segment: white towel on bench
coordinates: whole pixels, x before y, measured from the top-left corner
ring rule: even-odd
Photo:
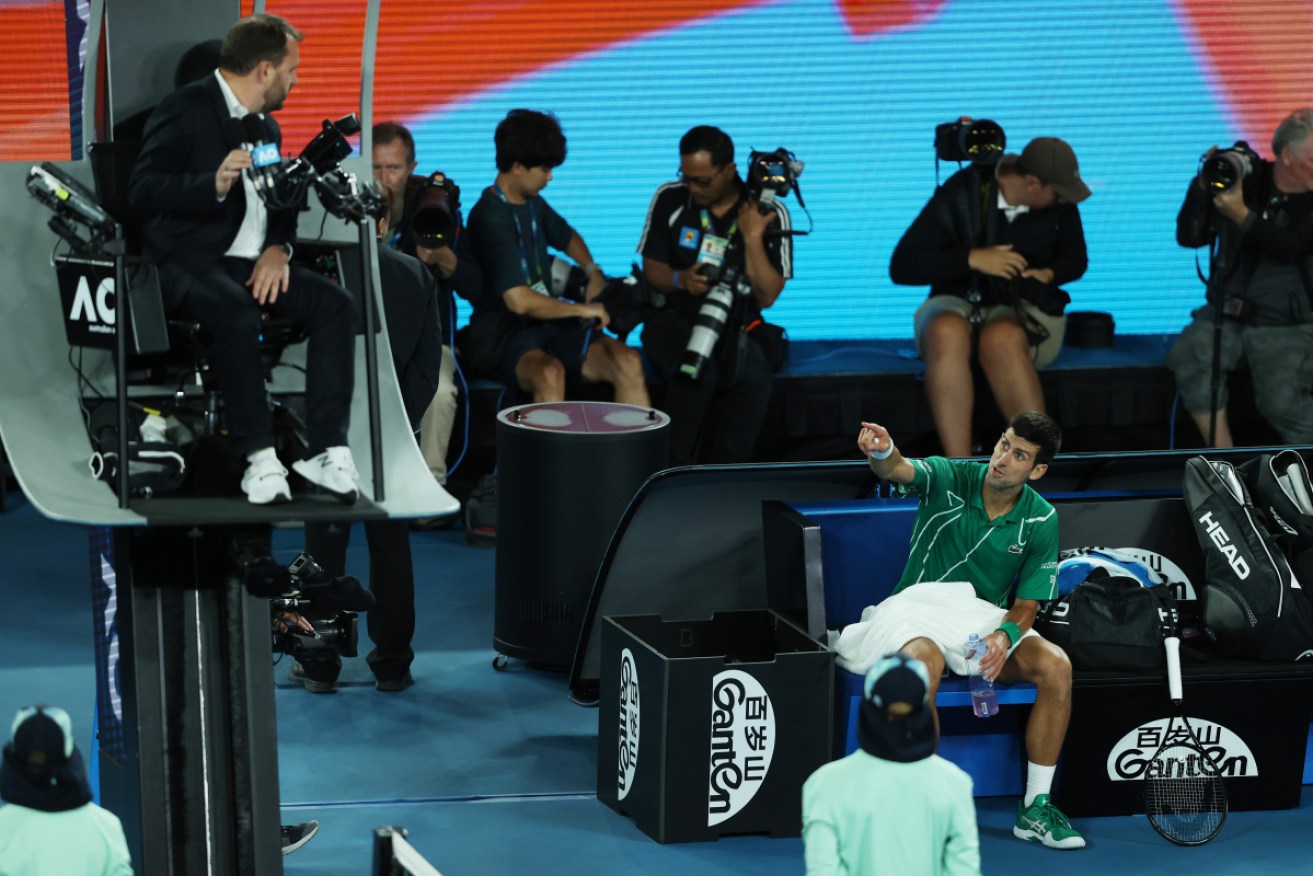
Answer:
[[[929,638],[936,643],[944,655],[947,668],[958,676],[967,674],[964,647],[971,633],[978,633],[982,638],[997,629],[1007,611],[977,597],[970,582],[922,582],[864,609],[859,621],[830,634],[830,648],[836,652],[836,661],[840,667],[856,674],[863,674],[883,655],[899,651],[907,642],[920,637]],[[1032,629],[1021,638],[1037,635]]]

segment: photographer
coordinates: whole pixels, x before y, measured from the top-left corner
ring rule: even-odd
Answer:
[[[1168,354],[1166,362],[1174,373],[1182,400],[1206,441],[1212,433],[1214,447],[1233,447],[1227,412],[1227,375],[1246,362],[1252,374],[1256,407],[1288,444],[1313,443],[1313,355],[1313,285],[1310,281],[1310,259],[1313,249],[1313,107],[1294,111],[1277,126],[1272,143],[1275,161],[1268,162],[1249,152],[1246,143],[1222,152],[1210,148],[1199,174],[1191,181],[1177,221],[1177,242],[1188,249],[1208,245],[1216,238],[1218,247],[1209,282],[1208,303],[1197,309]],[[1219,366],[1214,408],[1213,368]],[[1223,304],[1217,325],[1219,291]]]
[[[1075,152],[1065,141],[1050,137],[1032,139],[1019,156],[1003,155],[994,166],[977,163],[956,173],[937,190],[896,246],[890,264],[890,278],[899,285],[930,285],[930,297],[915,313],[916,346],[926,365],[925,387],[944,456],[971,456],[974,391],[971,362],[975,354],[1005,419],[1027,410],[1043,411],[1045,405],[1037,371],[1059,354],[1066,322],[1062,312],[1071,298],[1059,287],[1083,276],[1088,262],[1078,204],[1091,194],[1080,178]]]
[[[726,133],[712,126],[696,126],[680,139],[680,179],[660,186],[652,199],[639,244],[644,275],[649,285],[666,296],[667,305],[648,316],[640,336],[650,362],[668,384],[664,410],[671,416],[670,453],[672,465],[743,462],[750,460],[770,399],[773,369],[756,329],[762,325],[761,311],[773,305],[792,276],[792,243],[789,213],[780,200],[773,200],[763,215],[736,170],[733,142]],[[729,271],[741,273],[750,288],[749,294],[736,296],[710,356],[694,379],[679,369],[701,307],[719,275]]]
[[[383,240],[387,246],[418,259],[429,267],[437,284],[438,309],[443,327],[441,372],[438,388],[421,419],[419,441],[421,452],[436,481],[445,485],[447,477],[447,453],[457,410],[456,362],[454,357],[455,307],[453,292],[472,302],[482,286],[483,277],[469,249],[468,238],[460,229],[459,189],[439,173],[436,178],[415,176],[416,160],[414,137],[406,127],[391,121],[373,126],[373,169],[376,180],[393,194],[395,206],[389,220],[390,234]],[[424,236],[416,233],[414,219],[422,204],[425,210],[444,214],[451,227],[435,230],[426,224]]]
[[[150,116],[129,185],[129,204],[147,214],[144,236],[146,257],[157,265],[168,312],[199,323],[207,334],[214,371],[221,389],[232,450],[248,462],[240,487],[253,505],[290,501],[287,472],[274,451],[274,430],[260,356],[261,323],[266,313],[291,319],[307,329],[306,404],[309,445],[307,458],[293,462],[293,468],[310,482],[350,504],[358,497],[357,473],[346,441],[354,376],[354,302],[346,290],[313,271],[290,262],[297,223],[296,209],[268,210],[255,189],[252,145],[243,133],[247,121],[267,132],[263,146],[277,152],[282,140],[271,113],[281,108],[297,78],[302,34],[276,15],[257,14],[241,19],[229,30],[221,47],[218,70],[169,94]]]
[[[493,184],[484,190],[469,215],[470,244],[484,274],[483,289],[474,303],[474,313],[463,335],[461,354],[475,375],[485,375],[532,395],[533,402],[562,401],[565,397],[567,376],[614,385],[616,402],[647,407],[650,402],[638,352],[600,331],[611,322],[606,306],[593,300],[604,290],[605,278],[581,236],[540,195],[566,157],[566,139],[554,115],[526,109],[513,109],[498,125],[494,135],[497,175]],[[558,299],[549,292],[552,262],[548,246],[571,258],[589,276],[583,303]]]

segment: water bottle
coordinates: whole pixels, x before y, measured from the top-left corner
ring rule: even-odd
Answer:
[[[978,634],[971,633],[965,647],[965,655],[967,663],[973,712],[977,717],[986,718],[998,713],[997,693],[991,681],[985,679],[980,670],[980,658],[986,652]]]

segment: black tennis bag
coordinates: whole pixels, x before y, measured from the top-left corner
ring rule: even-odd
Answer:
[[[1283,549],[1297,578],[1302,582],[1313,582],[1313,489],[1304,460],[1298,452],[1288,449],[1275,454],[1263,454],[1239,466],[1237,470],[1244,479],[1255,505],[1263,512],[1269,533]]]
[[[1174,625],[1176,616],[1176,599],[1170,588],[1163,586],[1146,587],[1135,577],[1109,574],[1105,569],[1094,569],[1085,580],[1059,599],[1042,602],[1034,624],[1034,629],[1047,640],[1064,649],[1076,670],[1150,671],[1164,666],[1163,627]]]
[[[1280,547],[1269,533],[1260,511],[1253,505],[1249,491],[1236,468],[1228,462],[1196,457],[1186,462],[1184,481],[1184,500],[1205,556],[1204,620],[1209,633],[1223,653],[1233,657],[1277,661],[1313,660],[1313,612],[1306,594]]]

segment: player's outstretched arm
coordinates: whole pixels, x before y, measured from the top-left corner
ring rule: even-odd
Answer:
[[[888,431],[876,423],[862,422],[857,441],[858,448],[867,459],[874,473],[882,479],[901,484],[907,484],[913,481],[915,473],[912,465],[897,449]]]

